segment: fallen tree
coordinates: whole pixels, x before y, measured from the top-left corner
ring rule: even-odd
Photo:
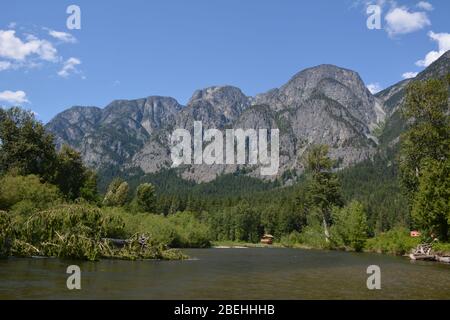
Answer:
[[[143,259],[181,259],[186,258],[179,250],[169,249],[165,244],[152,242],[151,235],[133,235],[120,247],[114,246],[107,238],[119,235],[125,236],[125,223],[120,217],[112,216],[103,213],[100,209],[83,204],[72,204],[58,206],[54,208],[36,213],[28,217],[12,217],[6,212],[0,212],[0,256],[11,256],[30,257],[34,256],[47,257],[56,257],[95,261],[101,258],[124,259],[130,260]]]

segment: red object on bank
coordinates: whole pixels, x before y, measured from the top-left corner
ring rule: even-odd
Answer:
[[[410,234],[411,237],[420,237],[421,235],[422,234],[418,231],[411,231]]]

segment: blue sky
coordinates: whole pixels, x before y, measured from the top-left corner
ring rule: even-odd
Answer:
[[[172,96],[184,105],[195,90],[207,86],[228,84],[240,87],[248,95],[254,95],[282,85],[301,69],[324,63],[328,63],[356,70],[371,88],[384,88],[401,80],[403,74],[418,72],[450,47],[450,1],[350,0],[335,1],[325,0],[306,1],[292,0],[195,0],[61,1],[34,1],[10,0],[0,3],[0,105],[6,107],[17,104],[36,112],[42,121],[47,122],[56,114],[73,105],[93,105],[102,107],[116,99],[132,99],[155,95]],[[382,10],[380,30],[368,30],[366,9],[369,2],[380,5]],[[70,4],[78,5],[81,10],[81,30],[69,30],[65,24],[69,15],[65,11]]]

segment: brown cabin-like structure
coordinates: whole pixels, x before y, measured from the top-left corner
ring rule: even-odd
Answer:
[[[261,243],[264,244],[272,245],[273,243],[274,236],[273,238],[273,236],[269,234],[265,234],[261,239]]]

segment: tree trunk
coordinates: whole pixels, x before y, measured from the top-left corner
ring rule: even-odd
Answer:
[[[326,242],[327,242],[331,241],[329,240],[330,236],[326,220],[325,216],[323,216],[323,223],[325,238]]]

